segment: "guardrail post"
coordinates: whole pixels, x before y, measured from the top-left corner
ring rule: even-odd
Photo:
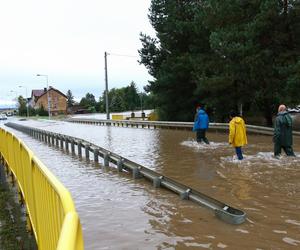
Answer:
[[[161,182],[163,178],[163,176],[159,176],[161,177],[155,177],[153,180],[153,187],[158,188],[161,186]]]
[[[138,167],[134,167],[132,170],[132,175],[134,179],[137,179],[142,177],[142,176]]]
[[[58,137],[60,136],[56,135],[55,134],[56,147],[59,147],[59,138]]]
[[[123,170],[123,162],[124,162],[122,158],[120,158],[119,160],[118,158],[117,167],[119,172],[122,172]]]
[[[72,154],[75,154],[75,144],[74,139],[71,139],[71,150]]]
[[[82,148],[81,141],[78,141],[78,146],[77,144],[78,148],[78,155],[81,159],[82,155]]]
[[[180,194],[180,198],[183,200],[188,199],[189,198],[189,194],[191,190],[192,189],[188,189],[186,190]]]
[[[99,150],[95,148],[94,149],[94,162],[97,162],[98,164],[99,159],[98,158],[99,154]]]
[[[63,141],[64,143],[64,139],[63,136],[60,136],[60,148],[63,149],[64,148]]]
[[[65,143],[66,151],[69,151],[69,139],[67,138],[65,138]]]
[[[84,145],[85,149],[85,154],[86,160],[89,160],[90,158],[90,146],[87,144]]]
[[[104,160],[104,166],[107,166],[105,167],[109,166],[109,153],[104,153],[104,158],[103,156]]]

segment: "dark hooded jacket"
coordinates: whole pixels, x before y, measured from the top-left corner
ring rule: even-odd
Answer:
[[[284,111],[285,112],[279,112],[275,120],[274,133],[274,142],[280,144],[280,146],[284,146],[284,147],[288,146],[292,146],[293,142],[292,135],[292,119],[288,112]]]

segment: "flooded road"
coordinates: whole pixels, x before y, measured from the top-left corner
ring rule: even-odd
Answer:
[[[151,184],[143,180],[134,180],[126,173],[119,173],[114,169],[100,168],[70,155],[65,154],[31,138],[19,132],[14,131],[37,155],[62,182],[70,190],[82,223],[86,249],[251,249],[300,249],[300,138],[294,138],[294,148],[297,158],[288,158],[284,156],[279,160],[272,157],[272,137],[248,135],[249,145],[244,148],[245,159],[241,162],[234,157],[234,149],[228,146],[226,133],[208,133],[207,137],[212,143],[208,146],[196,143],[192,132],[176,130],[156,130],[86,125],[51,121],[18,121],[18,123],[85,139],[192,187],[206,194],[246,212],[249,219],[242,225],[229,225],[217,219],[212,212],[188,201],[181,201],[178,196],[163,189],[154,189]]]

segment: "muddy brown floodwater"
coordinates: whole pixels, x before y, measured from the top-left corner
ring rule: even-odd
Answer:
[[[231,225],[218,220],[211,211],[188,201],[183,201],[176,195],[163,189],[154,189],[150,183],[142,179],[134,180],[126,173],[119,174],[115,168],[105,169],[63,153],[14,130],[71,192],[83,226],[85,249],[300,249],[300,138],[294,137],[294,147],[297,157],[276,159],[272,155],[273,146],[271,137],[267,136],[248,135],[249,144],[244,149],[245,160],[239,161],[234,157],[234,149],[227,144],[227,133],[208,132],[207,136],[212,143],[208,146],[195,142],[193,133],[189,131],[171,130],[160,130],[112,127],[76,124],[63,122],[29,121],[17,121],[21,124],[78,137],[85,139],[181,182],[247,213],[247,221],[241,225]]]

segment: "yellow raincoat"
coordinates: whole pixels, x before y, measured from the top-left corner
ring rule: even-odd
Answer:
[[[247,140],[245,124],[244,120],[240,117],[235,117],[230,121],[229,126],[229,143],[232,144],[233,147],[240,147],[245,145],[246,143],[247,145]]]

